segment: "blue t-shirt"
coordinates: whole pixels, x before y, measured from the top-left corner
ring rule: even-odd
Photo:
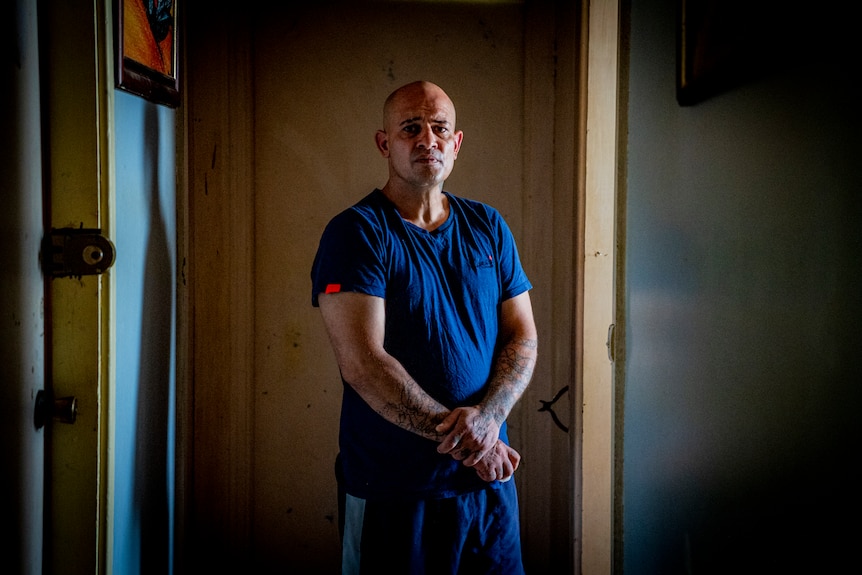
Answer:
[[[447,194],[451,213],[444,224],[430,232],[403,220],[395,207],[380,190],[375,190],[358,203],[334,217],[324,230],[312,270],[312,305],[318,306],[318,293],[337,291],[359,292],[385,299],[385,348],[430,395],[449,408],[477,404],[484,395],[494,359],[501,303],[532,288],[522,267],[511,231],[497,210],[482,203]],[[395,426],[376,414],[347,383],[344,385],[339,442],[346,492],[360,498],[439,497],[451,496],[488,486],[472,469],[436,451],[437,443]],[[507,442],[505,424],[500,438]]]

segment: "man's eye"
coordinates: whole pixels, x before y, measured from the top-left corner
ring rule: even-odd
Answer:
[[[409,125],[404,127],[404,131],[409,134],[413,135],[419,132],[419,127],[416,125]]]

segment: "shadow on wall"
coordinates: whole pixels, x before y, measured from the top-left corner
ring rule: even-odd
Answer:
[[[140,519],[141,552],[141,573],[170,573],[170,519],[167,487],[169,450],[168,445],[169,430],[173,293],[172,276],[170,268],[171,259],[161,207],[158,182],[159,167],[158,146],[145,144],[145,166],[149,167],[144,188],[148,192],[150,200],[149,218],[150,223],[143,270],[144,275],[139,385],[137,408],[136,451],[134,478],[135,507]],[[158,112],[155,106],[149,105],[146,109],[144,119],[145,142],[158,142],[159,129]]]

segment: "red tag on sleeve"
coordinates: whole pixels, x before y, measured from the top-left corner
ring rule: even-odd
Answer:
[[[327,284],[325,291],[326,294],[335,293],[337,293],[341,291],[341,285],[339,284]]]

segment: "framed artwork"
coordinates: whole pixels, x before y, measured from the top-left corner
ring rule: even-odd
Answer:
[[[179,86],[177,38],[177,0],[115,0],[115,33],[116,87],[144,98],[152,102],[174,108],[179,105]]]
[[[729,75],[732,70],[731,61],[738,57],[734,53],[740,48],[734,44],[738,37],[732,28],[734,24],[733,13],[728,21],[720,0],[679,0],[677,91],[677,102],[683,106],[694,105],[723,90],[733,80]]]
[[[797,14],[780,0],[678,0],[677,86],[676,93],[678,105],[690,106],[764,76],[792,58],[793,38],[804,38],[804,20]]]

